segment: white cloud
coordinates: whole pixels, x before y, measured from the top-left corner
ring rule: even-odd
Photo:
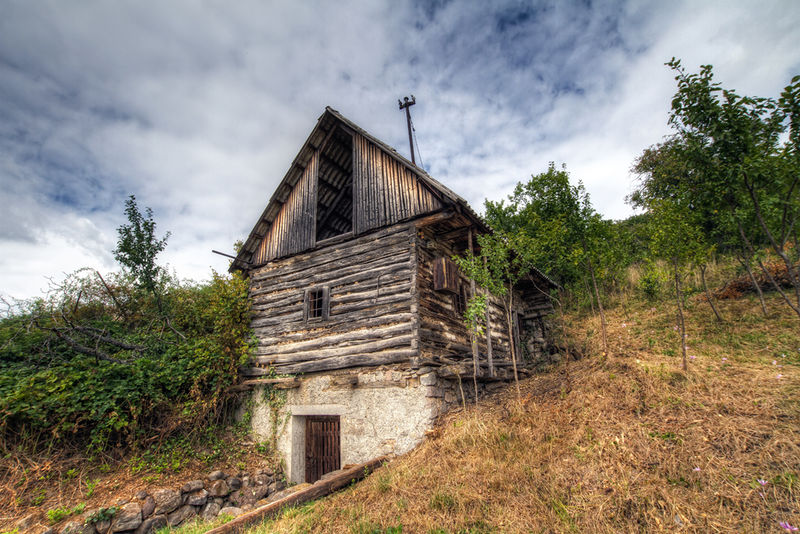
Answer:
[[[206,278],[209,266],[225,271],[228,261],[209,252],[213,247],[230,253],[233,241],[245,237],[326,105],[331,105],[375,135],[408,153],[404,118],[395,105],[398,98],[413,92],[419,101],[412,111],[424,162],[432,174],[480,209],[485,198],[501,199],[517,182],[546,169],[548,161],[565,162],[573,177],[584,181],[597,208],[608,217],[621,218],[632,212],[622,199],[630,192],[629,166],[641,150],[667,134],[666,119],[674,82],[663,61],[679,56],[690,71],[711,62],[720,81],[746,94],[775,95],[800,68],[799,3],[600,2],[589,8],[563,2],[503,3],[454,2],[409,4],[392,2],[168,2],[62,3],[6,3],[0,23],[0,211],[0,294],[35,295],[47,276],[85,266],[113,268],[111,255],[126,196],[136,193],[140,206],[153,206],[160,231],[173,231],[164,259],[182,278]]]

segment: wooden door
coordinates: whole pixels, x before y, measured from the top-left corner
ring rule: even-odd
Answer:
[[[340,425],[339,416],[306,416],[306,453],[305,457],[306,463],[306,482],[312,483],[321,478],[324,474],[340,468]]]

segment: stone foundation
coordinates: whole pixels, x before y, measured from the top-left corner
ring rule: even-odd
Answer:
[[[332,415],[340,417],[340,434],[341,466],[361,463],[385,454],[403,454],[418,445],[443,408],[435,373],[420,373],[414,370],[382,367],[341,371],[304,377],[299,387],[285,391],[285,398],[271,406],[264,399],[263,388],[257,388],[253,394],[254,402],[252,417],[253,432],[259,439],[270,441],[274,438],[283,459],[288,480],[294,483],[305,482],[305,417],[317,415]]]
[[[252,430],[257,439],[275,443],[283,461],[287,479],[293,483],[305,483],[305,419],[310,416],[340,416],[340,436],[341,466],[362,463],[385,454],[404,454],[418,445],[433,426],[437,417],[451,409],[473,401],[475,397],[475,389],[471,376],[461,380],[440,377],[438,367],[421,367],[417,369],[381,367],[340,371],[303,377],[298,388],[277,391],[279,400],[271,405],[265,399],[264,388],[257,388],[253,393]],[[506,386],[506,381],[478,382],[478,392],[481,397]]]

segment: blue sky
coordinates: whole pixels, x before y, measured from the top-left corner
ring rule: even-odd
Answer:
[[[664,62],[676,55],[691,70],[710,62],[720,82],[745,94],[775,96],[800,69],[800,2],[682,2],[350,1],[324,2],[70,1],[0,0],[0,269],[0,295],[22,299],[40,294],[48,279],[84,266],[114,270],[113,250],[126,196],[134,193],[142,206],[152,206],[161,231],[173,233],[162,259],[182,278],[202,279],[228,265],[210,249],[231,251],[233,242],[246,236],[326,104],[407,154],[405,117],[397,108],[397,99],[413,92],[418,102],[412,109],[422,160],[429,172],[480,210],[485,199],[503,199],[518,181],[545,170],[549,161],[566,164],[574,179],[584,181],[597,209],[609,218],[624,218],[632,212],[623,200],[634,184],[629,169],[638,153],[668,133],[666,118],[675,83]]]

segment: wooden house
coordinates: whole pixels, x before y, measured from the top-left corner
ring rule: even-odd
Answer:
[[[477,245],[474,235],[490,231],[464,200],[392,149],[332,109],[325,109],[231,266],[248,274],[253,302],[252,325],[259,342],[254,364],[243,370],[258,393],[263,387],[280,388],[281,395],[271,402],[257,401],[253,417],[254,431],[274,440],[284,456],[289,477],[292,482],[312,481],[339,466],[364,461],[382,454],[407,452],[419,442],[436,417],[452,405],[475,395],[472,341],[462,319],[465,303],[474,287],[457,269],[449,258]],[[499,301],[491,302],[487,335],[475,341],[480,364],[477,370],[478,391],[498,387],[511,378],[508,344],[515,342],[528,359],[536,356],[545,341],[544,315],[551,311],[549,300],[543,293],[553,286],[547,278],[537,273],[517,288],[512,337]]]

